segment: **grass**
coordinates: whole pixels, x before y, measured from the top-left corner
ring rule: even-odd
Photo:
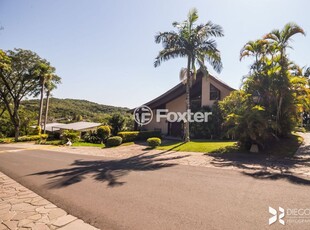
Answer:
[[[162,150],[185,151],[186,152],[202,152],[206,153],[215,152],[220,149],[237,146],[235,141],[210,140],[195,140],[186,143],[182,142],[171,141],[165,142],[160,146],[155,149]]]
[[[94,147],[109,148],[104,144],[97,144],[93,143],[81,142],[74,142],[72,145],[72,146],[77,147],[83,146],[86,147],[84,146],[89,147]],[[134,142],[127,142],[120,145],[121,146],[128,146],[134,144]],[[118,147],[117,145],[116,147]]]
[[[73,145],[71,146],[76,147],[81,147],[79,146],[88,147],[104,147],[104,144],[89,143],[85,142],[75,142],[71,144]]]

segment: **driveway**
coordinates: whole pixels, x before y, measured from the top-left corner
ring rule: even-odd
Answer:
[[[284,226],[277,222],[269,226],[267,221],[271,216],[268,211],[269,206],[278,209],[279,205],[285,209],[291,208],[310,209],[309,180],[301,175],[266,176],[254,175],[242,171],[211,167],[195,167],[176,163],[187,158],[183,154],[173,155],[143,150],[138,154],[121,157],[95,156],[90,154],[67,153],[50,149],[24,149],[16,144],[16,149],[0,146],[0,170],[11,177],[68,212],[101,229],[277,229]],[[295,223],[287,215],[285,229],[310,229],[310,222]]]

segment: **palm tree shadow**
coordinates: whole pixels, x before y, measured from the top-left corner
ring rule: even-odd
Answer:
[[[76,160],[67,168],[55,170],[38,172],[30,175],[49,175],[47,185],[49,189],[61,188],[75,184],[80,182],[90,176],[97,181],[103,182],[107,182],[107,187],[112,187],[119,186],[126,183],[118,180],[122,177],[126,175],[132,171],[151,171],[174,166],[177,164],[175,163],[170,163],[167,161],[183,158],[188,156],[169,157],[163,158],[158,158],[162,153],[149,154],[147,155],[148,152],[145,152],[138,155],[123,159],[117,160],[93,160],[89,161],[81,160]]]
[[[303,178],[303,176],[296,175],[293,170],[298,167],[302,166],[306,168],[310,167],[310,158],[305,158],[300,156],[288,157],[276,157],[266,154],[257,153],[259,154],[250,153],[252,154],[234,153],[212,153],[208,155],[213,157],[211,164],[216,167],[234,167],[242,170],[242,174],[245,175],[250,176],[256,179],[269,180],[278,180],[283,179],[288,181],[293,184],[310,185],[310,180],[307,178]]]

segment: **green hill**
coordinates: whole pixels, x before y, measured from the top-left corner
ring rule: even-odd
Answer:
[[[100,104],[92,102],[86,100],[70,99],[65,99],[51,98],[49,108],[49,122],[57,122],[55,121],[63,122],[75,120],[82,120],[80,119],[87,120],[97,122],[102,122],[111,114],[118,112],[125,114],[129,110],[128,108],[105,105]],[[37,112],[39,109],[39,99],[34,99],[32,100],[28,100],[22,101],[22,105],[25,110],[31,112]]]

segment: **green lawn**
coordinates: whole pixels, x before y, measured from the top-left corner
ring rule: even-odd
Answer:
[[[92,147],[97,147],[106,148],[105,144],[98,144],[83,142],[75,142],[71,145],[77,147],[81,146]],[[127,142],[120,145],[121,146],[128,146],[134,144],[134,142]]]
[[[235,147],[236,143],[235,141],[207,140],[195,140],[187,143],[172,141],[165,142],[160,146],[155,149],[162,150],[185,151],[190,152],[202,152],[207,153],[216,152],[218,149],[219,151],[222,149]]]
[[[85,142],[75,142],[71,144],[73,145],[72,146],[76,147],[80,146],[95,147],[104,147],[104,145],[102,144],[89,143]]]

